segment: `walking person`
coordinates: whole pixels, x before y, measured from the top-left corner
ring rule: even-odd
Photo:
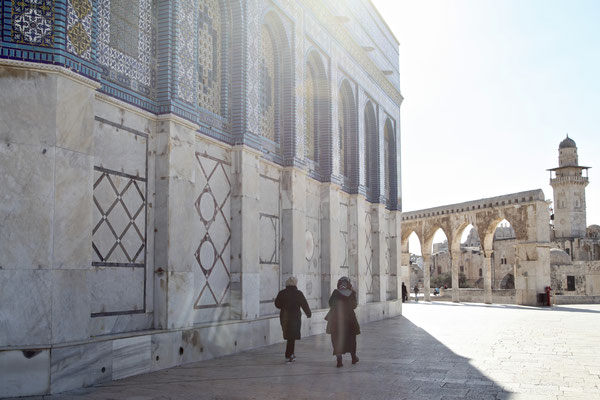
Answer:
[[[292,276],[286,280],[286,288],[279,292],[275,300],[275,305],[280,311],[280,323],[282,327],[283,337],[287,342],[285,354],[286,361],[289,363],[294,362],[296,358],[295,354],[295,341],[301,339],[301,307],[308,318],[311,318],[311,311],[305,297],[301,291],[297,289],[297,278]]]
[[[404,302],[408,300],[408,297],[407,288],[404,282],[402,282],[402,302]]]
[[[331,335],[331,339],[333,347],[333,353],[336,357],[337,367],[343,367],[342,354],[350,352],[352,359],[352,364],[356,364],[360,359],[356,356],[356,335],[360,334],[360,327],[354,310],[357,306],[357,295],[351,284],[350,279],[346,277],[341,277],[337,283],[337,289],[334,290],[329,300],[330,309],[326,317],[327,323],[326,332]]]
[[[418,302],[418,296],[419,290],[418,285],[415,285],[414,290],[413,288],[415,295],[415,301]]]

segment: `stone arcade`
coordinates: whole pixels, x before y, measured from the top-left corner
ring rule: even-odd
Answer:
[[[360,319],[364,322],[401,314],[396,266],[400,264],[400,107],[398,43],[370,1],[260,0],[2,0],[1,5],[0,66],[0,394],[12,396],[54,393],[257,347],[283,340],[272,300],[288,276],[295,275],[315,312],[303,325],[305,335],[324,332],[324,310],[333,285],[341,275],[349,275],[358,289]]]

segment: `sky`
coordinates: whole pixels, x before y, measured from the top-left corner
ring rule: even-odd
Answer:
[[[400,85],[404,100],[401,106],[402,176],[403,212],[541,188],[548,200],[554,198],[546,169],[558,166],[558,144],[568,135],[577,142],[580,165],[593,167],[589,172],[590,183],[586,189],[587,225],[600,223],[600,0],[372,0],[400,43]]]

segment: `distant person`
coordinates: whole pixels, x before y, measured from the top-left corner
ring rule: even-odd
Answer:
[[[402,282],[402,302],[404,302],[408,300],[408,293],[407,288],[404,282]]]
[[[434,290],[434,296],[436,296],[440,294],[440,289],[437,287],[435,287]]]
[[[447,284],[444,284],[444,288],[445,290],[449,288],[448,287]]]
[[[350,352],[352,359],[352,364],[356,364],[360,359],[356,356],[356,335],[360,334],[360,327],[354,310],[357,306],[357,297],[356,292],[352,287],[350,279],[346,277],[341,277],[337,283],[337,289],[334,290],[329,300],[330,309],[326,317],[327,323],[326,332],[331,335],[331,339],[333,347],[333,353],[336,357],[337,365],[338,368],[343,366],[342,359],[342,354]]]
[[[415,294],[415,301],[418,302],[418,297],[419,289],[417,285],[416,284],[413,290]]]
[[[295,340],[301,340],[301,307],[308,318],[311,318],[311,311],[303,293],[297,289],[297,278],[292,276],[286,280],[286,288],[279,292],[275,300],[275,306],[280,310],[280,321],[283,332],[283,337],[287,342],[285,354],[286,361],[290,363],[294,362],[296,358],[295,353]]]

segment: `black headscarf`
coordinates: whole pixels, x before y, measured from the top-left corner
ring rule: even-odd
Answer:
[[[337,285],[337,289],[341,294],[345,296],[349,296],[351,293],[351,287],[352,287],[350,279],[347,277],[343,276],[338,280]]]

